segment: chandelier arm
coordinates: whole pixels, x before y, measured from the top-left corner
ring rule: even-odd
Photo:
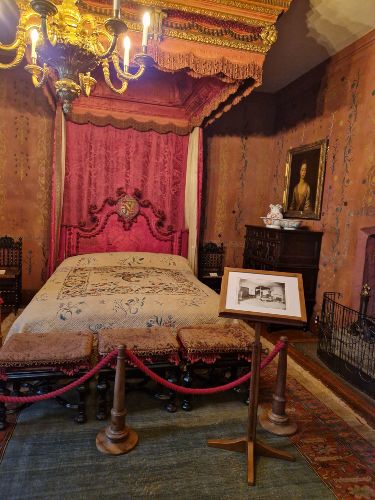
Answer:
[[[0,42],[0,50],[8,51],[12,51],[17,49],[19,46],[21,42],[21,40],[18,35],[17,37],[13,43],[9,44],[4,44]]]
[[[110,89],[116,93],[121,94],[125,92],[129,83],[126,80],[122,81],[122,86],[118,89],[116,89],[113,85],[111,81],[110,76],[109,66],[108,59],[106,59],[102,61],[102,65],[104,77],[106,83]]]
[[[45,15],[41,16],[41,29],[43,37],[43,43],[48,46],[51,47],[53,46],[49,38],[47,28],[47,20]]]
[[[112,56],[112,61],[116,70],[117,75],[120,80],[133,81],[139,79],[143,74],[146,68],[146,66],[142,64],[138,66],[140,67],[139,68],[135,74],[125,71],[122,70],[119,63],[119,58],[117,53],[113,53]]]
[[[118,35],[114,34],[112,40],[110,47],[102,54],[98,54],[99,59],[103,60],[108,58],[113,52],[115,48],[117,43]]]
[[[39,88],[45,84],[49,71],[49,67],[45,64],[44,63],[43,68],[39,66],[34,64],[31,64],[26,66],[25,67],[26,70],[31,73],[32,77],[32,81],[34,85],[35,88]]]
[[[20,41],[15,57],[10,63],[0,63],[0,69],[9,69],[15,67],[20,63],[23,58],[25,54],[26,49],[26,45],[27,44],[22,41]],[[1,50],[4,47],[0,47]]]

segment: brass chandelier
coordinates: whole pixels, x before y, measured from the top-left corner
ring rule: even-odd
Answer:
[[[141,77],[147,67],[153,65],[153,60],[147,53],[148,30],[150,23],[150,15],[146,12],[143,19],[142,52],[134,56],[132,66],[129,61],[130,41],[128,36],[124,36],[124,49],[122,65],[117,48],[118,37],[128,29],[124,21],[120,19],[120,0],[113,0],[113,17],[108,19],[101,25],[97,23],[92,15],[80,13],[77,4],[79,0],[63,0],[59,6],[51,0],[17,0],[20,16],[15,41],[8,45],[0,44],[0,51],[15,52],[15,58],[10,63],[0,63],[0,69],[12,68],[19,64],[25,55],[29,45],[31,45],[31,64],[26,64],[25,69],[31,73],[34,87],[41,87],[46,81],[51,69],[55,70],[57,78],[54,84],[57,96],[62,103],[63,111],[68,114],[71,110],[73,100],[83,92],[88,97],[96,81],[90,74],[97,66],[102,65],[105,82],[115,92],[121,94],[126,91],[129,81],[136,80]],[[111,59],[121,86],[116,89],[111,80],[109,63]]]

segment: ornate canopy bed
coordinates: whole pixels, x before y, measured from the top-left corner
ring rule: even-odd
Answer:
[[[62,231],[65,258],[53,274],[14,323],[7,338],[18,332],[89,331],[95,332],[104,328],[167,326],[176,328],[184,326],[218,322],[218,295],[196,279],[184,255],[186,255],[186,231],[175,231],[167,222],[164,212],[159,210],[137,190],[131,195],[119,189],[115,197],[105,199],[101,206],[92,205],[89,209],[88,220],[76,225],[64,226]]]
[[[183,257],[188,256],[191,268],[195,269],[201,205],[203,154],[202,126],[215,120],[261,83],[264,57],[278,36],[274,23],[282,13],[288,10],[291,0],[214,0],[207,5],[197,1],[146,1],[152,21],[144,43],[140,18],[145,9],[145,1],[122,3],[114,15],[117,24],[125,22],[133,45],[129,57],[122,59],[124,36],[114,39],[111,45],[113,68],[103,53],[103,75],[95,63],[91,75],[82,69],[75,57],[66,57],[63,64],[75,66],[68,74],[78,76],[72,105],[64,108],[65,116],[57,103],[61,85],[52,71],[43,90],[56,113],[55,118],[50,207],[50,225],[44,248],[49,247],[48,265],[43,261],[41,273],[53,274],[11,328],[10,335],[18,331],[38,332],[85,329],[96,331],[104,327],[160,325],[169,324],[179,326],[218,321],[217,296],[194,277]],[[112,14],[113,0],[62,0],[54,3],[39,1],[15,0],[14,18],[19,24],[16,40],[3,48],[12,53],[19,47],[14,60],[3,67],[14,67],[25,54],[35,62],[42,65],[44,50],[51,50],[50,65],[54,69],[53,47],[24,39],[25,26],[36,22],[47,37],[49,31],[67,33],[68,44],[63,36],[57,45],[68,54],[104,28]],[[121,85],[117,61],[133,70],[140,48],[154,61],[139,81]],[[48,3],[47,21],[40,13]],[[143,199],[136,185],[148,199]]]

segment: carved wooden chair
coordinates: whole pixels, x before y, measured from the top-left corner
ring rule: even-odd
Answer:
[[[225,252],[223,244],[219,245],[215,243],[209,242],[200,247],[199,252],[199,262],[198,279],[218,293],[220,293],[222,275],[223,275],[224,261],[224,256]]]
[[[22,237],[15,241],[12,237],[4,236],[0,238],[0,295],[4,301],[4,306],[13,306],[16,313],[21,303],[22,281]]]

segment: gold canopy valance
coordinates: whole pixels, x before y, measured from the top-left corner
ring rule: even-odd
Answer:
[[[79,98],[73,107],[72,120],[81,123],[89,121],[99,125],[111,124],[120,128],[132,127],[142,130],[152,129],[162,132],[189,133],[193,127],[212,121],[230,108],[262,82],[262,69],[265,56],[277,37],[275,23],[280,14],[289,8],[291,0],[211,0],[203,2],[196,0],[138,0],[134,2],[122,2],[121,15],[131,32],[131,37],[134,45],[139,44],[142,28],[140,20],[145,7],[151,12],[151,27],[152,39],[149,46],[149,53],[154,58],[156,65],[142,80],[131,86],[123,96],[111,96],[100,82],[89,99]],[[81,0],[80,5],[89,13],[103,19],[111,14],[112,0]]]

